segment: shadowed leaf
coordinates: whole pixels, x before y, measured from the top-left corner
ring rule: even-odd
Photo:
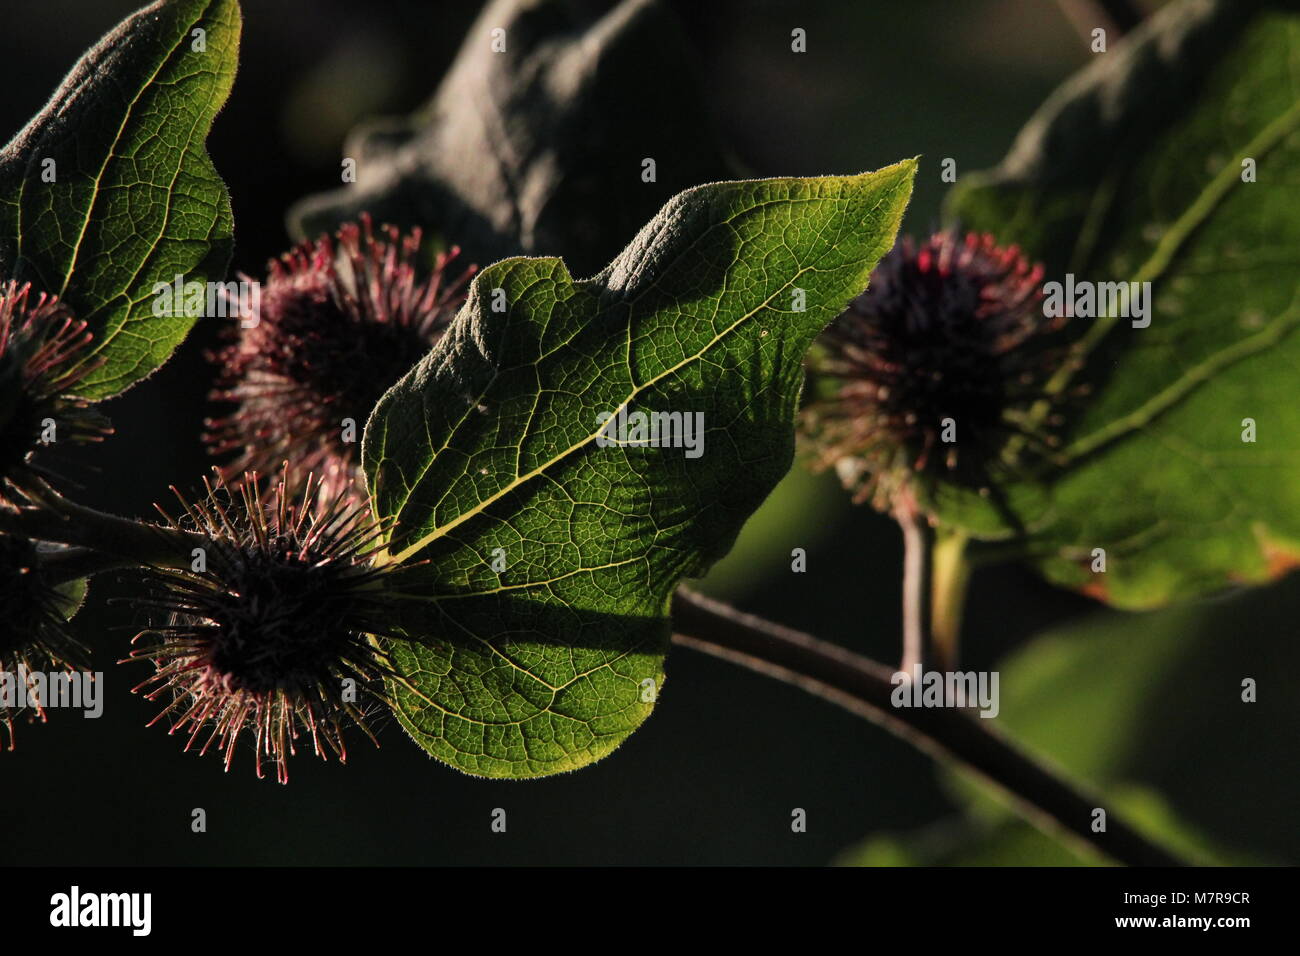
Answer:
[[[653,0],[587,3],[499,0],[488,5],[470,30],[459,55],[431,101],[412,118],[374,121],[353,132],[343,154],[356,162],[356,182],[334,192],[305,199],[290,212],[290,230],[301,237],[314,236],[367,211],[382,221],[423,228],[464,249],[469,260],[484,263],[519,254],[561,256],[578,275],[601,269],[673,194],[699,183],[724,178],[728,170],[710,136],[687,45],[673,17]],[[655,181],[643,180],[644,159],[655,160]]]
[[[1030,122],[1000,168],[959,188],[949,210],[966,225],[1020,244],[1047,266],[1047,281],[1151,282],[1150,319],[1118,313],[1073,319],[1079,354],[1088,356],[1083,374],[1055,382],[1058,403],[1069,419],[1054,466],[1039,478],[1002,488],[1010,512],[1029,533],[1026,547],[1049,578],[1126,608],[1150,607],[1238,584],[1264,582],[1300,562],[1300,408],[1293,399],[1300,350],[1300,80],[1292,66],[1300,52],[1300,17],[1295,4],[1183,0],[1162,10],[1145,27],[1056,92]],[[978,538],[1006,538],[1014,528],[989,500],[945,490],[932,502],[944,522],[967,527]],[[1081,382],[1095,389],[1085,400],[1060,398]],[[1105,549],[1105,574],[1093,570],[1094,549]]]

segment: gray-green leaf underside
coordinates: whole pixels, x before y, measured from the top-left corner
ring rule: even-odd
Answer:
[[[671,200],[612,264],[591,280],[574,280],[560,259],[512,259],[492,265],[476,278],[464,308],[440,344],[380,401],[365,430],[363,461],[377,516],[392,524],[389,548],[413,600],[407,624],[411,642],[387,642],[401,675],[391,686],[399,719],[419,744],[441,760],[475,775],[525,777],[576,769],[610,752],[648,716],[662,687],[669,597],[682,577],[701,574],[730,548],[742,524],[789,468],[793,452],[793,419],[802,379],[801,360],[813,338],[865,284],[876,261],[891,246],[910,193],[914,160],[861,176],[720,183],[688,190]],[[702,455],[688,458],[684,447],[599,446],[599,415],[620,409],[704,416]]]
[[[1027,126],[1001,167],[960,186],[949,209],[963,224],[1020,244],[1047,267],[1047,280],[1150,281],[1154,298],[1149,328],[1135,328],[1129,319],[1073,319],[1092,347],[1084,376],[1095,393],[1064,406],[1071,418],[1055,468],[1039,482],[1012,483],[1001,489],[1016,520],[1028,531],[1027,546],[1048,577],[1126,607],[1145,607],[1274,576],[1300,559],[1300,407],[1295,400],[1300,373],[1300,51],[1300,21],[1295,4],[1183,0],[1164,9],[1142,29],[1056,92]],[[985,538],[1006,538],[1013,527],[988,501],[948,489],[933,502],[941,519]],[[1093,572],[1093,549],[1106,550],[1106,572]],[[1243,161],[1254,161],[1255,182],[1243,181]],[[1257,441],[1245,443],[1246,419],[1254,421]]]
[[[39,290],[61,295],[92,328],[95,354],[105,361],[77,387],[86,397],[105,398],[121,392],[162,365],[191,328],[195,319],[181,315],[154,316],[154,284],[172,283],[176,274],[200,282],[223,279],[232,250],[233,224],[228,193],[205,150],[205,137],[230,90],[236,67],[241,15],[236,0],[163,0],[128,18],[83,56],[43,110],[0,153],[0,277],[29,281]]]

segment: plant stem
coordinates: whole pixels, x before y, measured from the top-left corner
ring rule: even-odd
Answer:
[[[803,633],[757,618],[683,589],[673,599],[674,641],[794,684],[876,722],[934,756],[955,758],[1001,791],[1033,821],[1046,829],[1054,828],[1121,862],[1132,865],[1182,865],[1181,861],[1109,812],[1106,833],[1091,832],[1092,810],[1100,804],[1014,744],[987,721],[969,711],[951,708],[895,708],[891,699],[897,687],[893,673],[883,665]],[[48,557],[48,567],[64,580],[131,564],[188,567],[192,549],[210,543],[204,535],[101,513],[53,494],[41,508],[0,508],[0,531],[73,546],[71,550]],[[899,516],[906,542],[905,605],[907,648],[903,660],[923,661],[928,636],[933,533],[924,517],[913,509]],[[955,630],[962,588],[952,582],[965,579],[959,546],[946,539],[939,550],[937,585],[943,595],[940,631]]]
[[[43,508],[0,509],[0,531],[23,535],[31,539],[65,544],[90,550],[128,563],[164,567],[189,567],[193,547],[205,547],[209,540],[202,535],[99,512],[54,494],[42,498]]]
[[[74,547],[48,554],[41,559],[41,565],[44,577],[50,584],[59,584],[98,573],[137,565],[135,561],[103,554],[90,548],[80,547]]]
[[[924,671],[930,664],[930,634],[932,550],[934,542],[934,532],[924,514],[909,503],[904,503],[895,509],[895,516],[903,532],[904,544],[903,611],[903,650],[900,671],[910,675],[916,670]]]
[[[881,664],[814,637],[742,612],[681,588],[674,597],[672,608],[675,642],[793,684],[878,723],[934,757],[956,759],[1004,794],[1025,816],[1042,829],[1064,835],[1126,865],[1179,866],[1185,863],[1123,821],[1108,809],[1105,833],[1092,832],[1093,810],[1103,803],[1015,744],[988,720],[962,709],[894,706],[891,699],[896,689],[891,671]]]
[[[971,569],[965,553],[968,537],[962,533],[950,531],[939,531],[932,553],[931,622],[931,646],[935,668],[941,671],[956,670],[959,664],[960,630],[966,593]]]

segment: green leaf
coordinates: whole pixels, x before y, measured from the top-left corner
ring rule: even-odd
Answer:
[[[412,117],[371,121],[350,134],[343,155],[356,162],[356,182],[330,193],[309,197],[290,210],[289,229],[304,239],[368,211],[379,220],[433,231],[447,244],[461,245],[469,262],[487,263],[518,254],[561,256],[576,274],[588,275],[604,267],[671,196],[695,184],[727,178],[729,171],[712,137],[696,83],[692,53],[670,11],[650,0],[624,0],[611,4],[577,4],[547,0],[499,0],[487,5],[468,33],[458,57],[429,103]],[[645,182],[643,161],[655,160],[655,179]]]
[[[968,815],[944,820],[921,831],[899,835],[875,835],[840,856],[837,864],[855,866],[1057,866],[1114,865],[1091,848],[1060,842],[1019,817],[1003,815],[992,819]],[[1224,854],[1178,817],[1156,791],[1136,787],[1122,787],[1107,795],[1106,808],[1186,859],[1205,865],[1247,865],[1257,861]]]
[[[835,863],[842,866],[880,867],[982,866],[1078,866],[1099,861],[1091,857],[1085,858],[1041,831],[1019,820],[1005,819],[986,824],[963,816],[940,821],[921,830],[898,834],[893,833],[873,835],[840,854]]]
[[[153,315],[155,283],[172,283],[177,275],[199,282],[224,279],[232,248],[233,224],[228,194],[204,148],[211,123],[230,91],[236,67],[241,15],[236,0],[163,0],[128,18],[82,57],[45,108],[0,152],[0,273],[62,296],[95,333],[94,352],[105,361],[77,389],[87,397],[103,399],[121,392],[162,365],[192,327],[194,317]]]
[[[670,201],[613,263],[591,280],[574,280],[559,259],[512,259],[491,266],[476,277],[463,310],[437,347],[381,400],[365,429],[363,462],[377,515],[391,526],[388,549],[416,600],[407,632],[415,640],[391,646],[401,677],[392,688],[402,726],[431,754],[467,772],[490,776],[537,776],[584,766],[612,750],[648,716],[661,687],[669,629],[667,603],[681,578],[700,575],[730,548],[741,526],[790,467],[803,355],[813,338],[865,284],[875,263],[892,244],[911,189],[915,160],[861,176],[720,183],[691,189]],[[687,457],[687,447],[605,446],[598,416],[621,409],[703,416],[702,455]]]
[[[70,621],[84,606],[89,586],[89,579],[84,577],[70,580],[59,584],[54,589],[57,593],[57,605],[65,620]]]
[[[933,502],[942,520],[985,538],[1009,537],[1016,522],[1029,531],[1028,547],[1048,578],[1129,608],[1148,607],[1238,584],[1264,582],[1300,561],[1300,406],[1292,399],[1300,349],[1300,81],[1292,67],[1300,53],[1300,17],[1293,2],[1283,11],[1255,2],[1186,0],[1163,9],[1146,26],[1057,91],[1030,122],[1000,168],[959,188],[949,210],[966,225],[1019,244],[1047,266],[1047,280],[1151,281],[1153,306],[1146,329],[1118,316],[1073,319],[1089,365],[1069,386],[1064,375],[1053,384],[1059,391],[1085,381],[1096,390],[1088,400],[1063,403],[1071,418],[1051,472],[1002,488],[1006,508],[946,489]],[[1096,548],[1106,551],[1105,574],[1091,570]],[[1243,161],[1255,163],[1256,182],[1243,182]],[[1242,441],[1247,418],[1255,422],[1257,441]]]

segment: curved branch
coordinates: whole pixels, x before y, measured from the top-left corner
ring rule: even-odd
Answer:
[[[1065,779],[1060,773],[1021,749],[988,720],[956,708],[895,708],[890,701],[896,686],[890,668],[815,637],[753,616],[689,591],[679,589],[672,602],[673,641],[798,686],[876,722],[934,757],[955,759],[991,783],[1040,828],[1061,832],[1122,863],[1145,866],[1179,866],[1187,864],[1108,811],[1106,833],[1092,832],[1093,812],[1102,802]]]

